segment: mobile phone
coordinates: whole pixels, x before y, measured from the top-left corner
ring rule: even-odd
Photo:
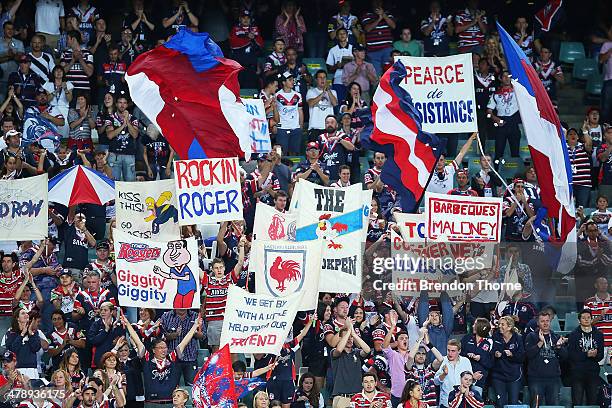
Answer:
[[[277,154],[282,156],[282,148],[279,146],[278,145],[275,149],[275,150]]]

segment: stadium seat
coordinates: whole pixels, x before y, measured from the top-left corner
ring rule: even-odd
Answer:
[[[559,406],[555,405],[540,405],[539,408],[565,408],[564,406],[558,405]]]
[[[468,161],[468,170],[470,175],[473,176],[478,172],[481,170],[480,163],[480,159],[478,158],[470,158]]]
[[[208,349],[199,349],[198,352],[197,359],[197,363],[198,367],[200,367],[204,365],[205,359],[209,357],[210,353]]]
[[[569,312],[565,314],[565,322],[564,331],[568,331],[570,332],[574,330],[579,325],[577,312]]]
[[[603,78],[601,74],[596,73],[589,76],[587,81],[586,88],[586,93],[591,95],[600,96],[602,92],[603,84]]]
[[[571,387],[561,387],[560,390],[560,396],[559,403],[568,408],[572,406],[572,404]]]
[[[520,146],[519,151],[520,158],[524,160],[530,160],[531,158],[530,152],[529,148],[527,144]]]
[[[598,70],[598,62],[591,58],[582,58],[584,59],[579,59],[574,62],[572,73],[572,79],[576,79],[586,81],[590,75],[600,72]]]
[[[252,99],[252,98],[256,98],[259,94],[259,90],[254,88],[245,88],[240,90],[240,94],[241,98]]]
[[[559,61],[563,63],[569,64],[573,64],[577,60],[585,58],[585,52],[584,45],[580,42],[562,42],[560,46],[560,50]]]
[[[519,174],[524,172],[524,161],[520,158],[505,158],[502,163],[500,163],[498,170],[501,176],[505,179],[512,179]]]
[[[327,73],[327,68],[325,60],[322,58],[305,58],[304,57],[303,62],[306,66],[310,74],[313,75],[319,70],[325,70]]]
[[[519,404],[515,405],[505,405],[504,408],[530,408],[529,405]]]
[[[560,323],[558,316],[554,316],[556,317],[551,321],[551,330],[557,332],[561,330]]]
[[[574,408],[599,408],[599,406],[593,405],[574,405]]]

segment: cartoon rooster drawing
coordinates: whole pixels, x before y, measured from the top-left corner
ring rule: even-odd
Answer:
[[[272,266],[270,268],[270,274],[271,278],[278,282],[276,289],[283,293],[286,289],[285,284],[286,281],[296,281],[301,278],[300,264],[298,262],[291,260],[285,260],[284,262],[281,256],[277,256],[273,262]]]
[[[336,222],[332,225],[331,221],[330,223],[331,214],[322,214],[319,218],[316,234],[318,237],[329,241],[328,248],[334,249],[338,249],[342,248],[342,245],[333,242],[332,239],[340,235],[340,233],[347,230],[348,226],[345,224]]]

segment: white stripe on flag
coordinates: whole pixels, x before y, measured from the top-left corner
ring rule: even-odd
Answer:
[[[159,131],[163,134],[159,125],[156,120],[158,115],[164,107],[165,103],[160,94],[159,87],[154,81],[150,80],[144,72],[140,72],[134,75],[128,75],[126,72],[125,79],[129,88],[131,96],[134,102],[142,111],[155,125]]]
[[[417,177],[421,187],[425,188],[429,179],[430,171],[420,158],[416,155],[415,151],[416,135],[412,130],[405,126],[403,122],[393,115],[386,105],[392,102],[392,96],[387,93],[380,85],[374,94],[374,101],[377,105],[376,118],[376,128],[385,133],[399,137],[405,140],[410,148],[410,154],[408,158],[396,157],[397,161],[407,159],[418,171]]]

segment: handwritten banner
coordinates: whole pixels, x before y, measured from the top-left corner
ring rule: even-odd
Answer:
[[[273,207],[261,202],[256,204],[256,210],[253,229],[253,240],[283,240],[294,241],[296,232],[296,222],[297,218],[296,214],[287,212],[283,213],[279,212]]]
[[[411,214],[395,212],[394,215],[396,221],[400,229],[403,240],[410,242],[425,242],[426,238],[426,214]]]
[[[176,240],[164,242],[147,240],[135,237],[118,229],[113,230],[119,302],[122,306],[143,307],[159,309],[181,309],[200,308],[200,289],[197,241],[193,238]]]
[[[295,293],[283,298],[267,295],[253,294],[233,285],[229,286],[220,342],[222,347],[228,343],[233,353],[262,353],[278,355],[286,340],[302,300],[303,293]]]
[[[248,99],[242,98],[245,108],[250,117],[249,127],[252,146],[252,154],[270,152],[272,147],[270,139],[268,123],[266,116],[263,99]]]
[[[303,300],[299,310],[302,311],[313,310],[317,308],[322,245],[320,241],[291,242],[287,241],[267,241],[257,240],[253,242],[252,255],[249,264],[255,264],[256,293],[278,297],[285,297],[293,293],[304,292]]]
[[[472,60],[471,53],[442,57],[423,57],[401,56],[395,57],[405,65],[408,74],[400,86],[410,92],[415,107],[422,119],[422,130],[433,133],[450,133],[473,132],[478,131],[476,113],[475,93],[474,89]]]
[[[502,209],[502,199],[491,197],[477,197],[455,196],[431,193],[427,192],[425,196],[425,204],[427,219],[427,240],[434,240],[468,242],[499,242],[501,233]]]
[[[47,174],[16,180],[0,180],[0,241],[14,241],[42,239],[48,235],[48,181]]]
[[[180,225],[205,224],[213,224],[224,221],[242,220],[243,216],[243,208],[238,161],[238,158],[215,158],[209,159],[178,160],[174,162],[175,170],[175,181]]]
[[[178,224],[178,214],[175,190],[175,184],[173,180],[157,180],[159,181],[136,182],[115,182],[116,197],[115,202],[117,228],[135,237],[163,241],[176,239],[180,237],[180,228]]]

